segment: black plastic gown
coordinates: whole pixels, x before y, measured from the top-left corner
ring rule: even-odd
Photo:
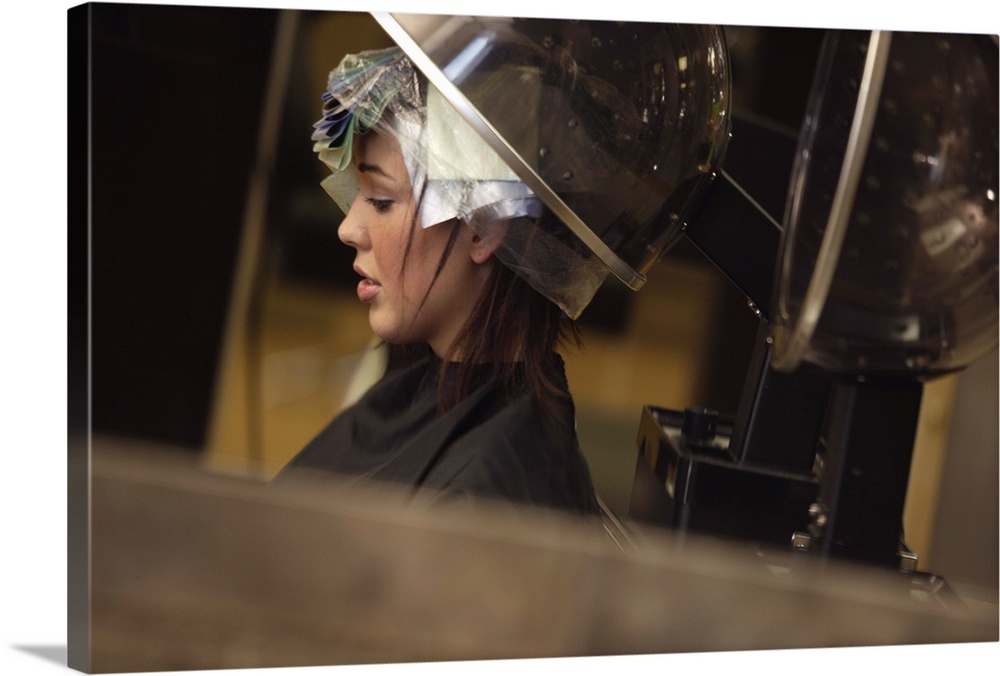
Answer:
[[[585,513],[599,513],[590,477],[576,437],[574,405],[568,393],[563,360],[552,354],[553,366],[564,397],[553,397],[544,408],[528,390],[507,394],[499,383],[479,376],[469,395],[443,414],[438,411],[438,390],[442,361],[429,350],[409,366],[392,369],[356,403],[338,416],[293,458],[287,468],[316,468],[354,477],[403,483],[422,489],[437,489],[445,497],[488,497]],[[455,368],[449,364],[442,377],[448,378]]]

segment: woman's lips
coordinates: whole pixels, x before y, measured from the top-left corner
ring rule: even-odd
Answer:
[[[371,279],[366,277],[359,282],[357,288],[357,293],[359,300],[366,303],[371,301],[377,294],[380,291],[381,287],[378,283]]]

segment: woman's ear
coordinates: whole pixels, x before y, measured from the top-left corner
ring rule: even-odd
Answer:
[[[475,264],[483,264],[487,262],[502,242],[506,233],[507,227],[507,221],[496,221],[474,228],[468,226],[469,246],[469,256]]]

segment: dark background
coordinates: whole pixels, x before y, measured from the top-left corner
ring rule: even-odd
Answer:
[[[89,6],[91,47],[91,122],[92,422],[94,429],[200,447],[205,435],[257,135],[277,12],[268,10],[96,4]]]

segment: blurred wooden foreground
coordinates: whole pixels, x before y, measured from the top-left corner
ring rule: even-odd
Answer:
[[[94,439],[92,460],[90,672],[233,668],[762,649],[997,641],[997,608],[946,607],[927,601],[904,574],[823,562],[818,559],[630,527],[628,544],[615,543],[598,523],[509,505],[487,505],[479,509],[401,506],[401,494],[385,489],[355,489],[340,482],[309,477],[286,485],[269,485],[204,471],[193,457],[111,439]]]

